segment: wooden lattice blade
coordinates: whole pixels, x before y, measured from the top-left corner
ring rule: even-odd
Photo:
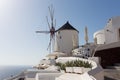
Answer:
[[[50,33],[50,31],[36,31],[36,33]]]

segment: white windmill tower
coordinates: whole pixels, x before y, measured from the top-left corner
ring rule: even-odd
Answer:
[[[56,38],[55,42],[54,51],[63,52],[61,53],[66,53],[67,56],[70,56],[73,49],[77,48],[79,45],[79,41],[78,37],[79,31],[76,29],[67,21],[65,24],[56,31]]]

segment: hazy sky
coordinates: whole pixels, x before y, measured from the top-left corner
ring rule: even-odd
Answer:
[[[120,16],[120,0],[0,0],[0,65],[33,65],[39,63],[40,59],[42,59],[44,56],[48,54],[47,48],[49,40],[49,35],[43,34],[36,34],[35,31],[38,30],[48,30],[48,28],[46,20],[46,16],[49,16],[48,10],[48,6],[53,5],[55,9],[55,15],[57,26],[56,25],[57,30],[60,27],[68,21],[77,29],[79,30],[79,42],[80,44],[84,44],[84,27],[88,25],[89,41],[93,43],[93,33],[97,31],[98,30],[103,29],[107,22],[109,18],[116,16]]]

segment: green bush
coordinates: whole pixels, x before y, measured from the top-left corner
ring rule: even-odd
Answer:
[[[65,64],[61,64],[60,68],[62,69],[60,70],[65,70],[66,65]]]
[[[88,62],[84,62],[84,67],[87,68],[92,68],[92,64],[87,61]]]
[[[76,60],[74,61],[69,61],[64,64],[62,63],[56,63],[56,66],[59,66],[61,70],[65,70],[65,67],[79,67],[92,68],[92,64],[87,61]]]
[[[61,70],[65,70],[66,65],[62,63],[56,63],[56,66],[59,66]]]
[[[73,67],[74,65],[74,61],[69,61],[65,63],[66,67]]]

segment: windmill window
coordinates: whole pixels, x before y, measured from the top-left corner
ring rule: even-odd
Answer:
[[[88,51],[90,51],[89,47],[87,50]]]
[[[58,34],[60,34],[60,31],[58,31]]]
[[[60,40],[62,38],[60,35]]]

